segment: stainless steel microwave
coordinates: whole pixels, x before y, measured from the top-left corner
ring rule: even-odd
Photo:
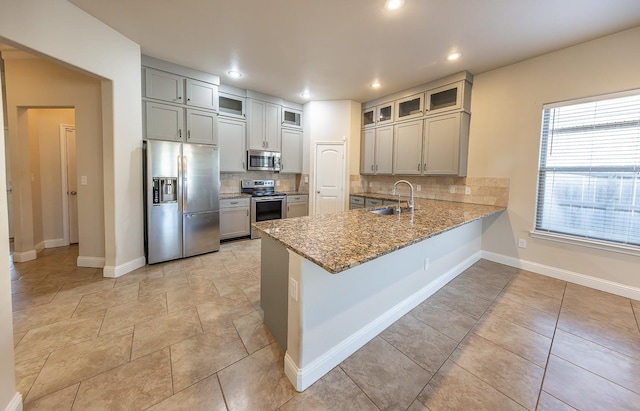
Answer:
[[[279,152],[275,152],[255,150],[247,150],[247,164],[248,166],[247,170],[266,171],[280,171],[281,160]]]

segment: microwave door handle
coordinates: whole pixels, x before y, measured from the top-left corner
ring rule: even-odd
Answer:
[[[188,212],[188,204],[187,200],[188,194],[188,161],[187,156],[183,156],[183,208],[184,212]]]

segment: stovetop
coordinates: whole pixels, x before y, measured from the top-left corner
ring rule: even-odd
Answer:
[[[255,197],[274,196],[285,196],[285,194],[280,192],[275,192],[274,188],[275,184],[274,180],[242,180],[241,183],[242,193],[249,194]]]

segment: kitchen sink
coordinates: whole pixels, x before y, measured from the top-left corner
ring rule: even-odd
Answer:
[[[396,210],[397,209],[394,205],[389,207],[371,210],[368,210],[369,212],[381,215],[393,215],[398,214]],[[407,207],[401,207],[400,210],[400,214],[411,213],[412,211],[413,210]]]
[[[388,207],[386,208],[370,210],[369,211],[369,212],[382,215],[394,215],[396,211],[395,212],[396,208],[394,207]]]

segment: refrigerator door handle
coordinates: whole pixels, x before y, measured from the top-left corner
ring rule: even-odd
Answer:
[[[182,190],[183,186],[181,177],[182,173],[182,156],[178,154],[177,159],[177,165],[178,171],[177,186],[178,184],[177,191],[177,195],[178,211],[182,212]]]
[[[187,200],[188,196],[188,161],[187,156],[183,156],[183,170],[182,174],[183,178],[183,208],[184,212],[188,212],[188,204]]]

